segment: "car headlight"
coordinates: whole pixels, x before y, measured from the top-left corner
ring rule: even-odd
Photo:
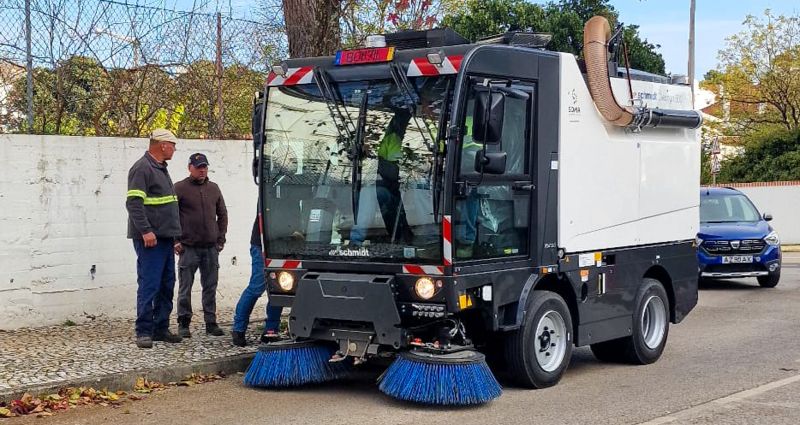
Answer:
[[[290,292],[294,289],[295,279],[292,273],[285,271],[281,271],[277,277],[277,282],[280,289],[286,292]]]
[[[695,241],[696,247],[700,247],[704,241],[702,238],[698,237],[697,236]]]
[[[416,282],[414,286],[415,292],[418,297],[424,300],[427,300],[433,297],[435,293],[435,285],[432,279],[425,277],[420,277]]]
[[[776,231],[772,231],[768,236],[764,238],[765,242],[769,245],[773,246],[777,246],[780,245],[780,240],[778,235]]]

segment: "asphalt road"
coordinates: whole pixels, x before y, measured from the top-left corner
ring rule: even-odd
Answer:
[[[754,280],[724,281],[702,287],[698,306],[682,324],[671,327],[666,352],[656,364],[645,366],[610,365],[598,362],[587,348],[576,349],[569,369],[559,385],[545,390],[528,390],[506,387],[502,397],[485,406],[469,408],[432,408],[400,403],[381,394],[374,383],[375,374],[317,387],[285,391],[255,390],[243,387],[239,376],[214,383],[170,390],[117,409],[95,407],[72,410],[46,419],[26,418],[10,420],[10,424],[162,424],[179,423],[212,424],[423,424],[427,423],[492,424],[560,424],[631,424],[635,423],[720,424],[762,423],[775,424],[800,424],[800,254],[786,254],[782,280],[775,289],[761,289]]]

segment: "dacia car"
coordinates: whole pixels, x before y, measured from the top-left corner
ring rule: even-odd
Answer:
[[[696,242],[698,247],[699,275],[700,280],[744,278],[755,277],[761,287],[775,287],[780,280],[781,264],[781,248],[778,233],[767,223],[773,219],[769,213],[762,214],[745,194],[733,188],[703,187],[700,193],[700,227]]]

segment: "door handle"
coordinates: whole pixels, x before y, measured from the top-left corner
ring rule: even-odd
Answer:
[[[532,191],[536,188],[535,187],[531,182],[525,181],[521,181],[517,182],[512,183],[512,190],[517,191]]]

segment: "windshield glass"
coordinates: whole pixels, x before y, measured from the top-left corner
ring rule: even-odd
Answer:
[[[739,194],[713,194],[715,195],[701,196],[700,211],[700,216],[701,222],[708,223],[733,222],[750,222],[759,221],[760,217],[756,209],[746,196]]]
[[[432,179],[438,120],[442,110],[446,83],[445,77],[424,77],[410,80],[410,97],[391,80],[331,83],[336,105],[328,104],[315,84],[271,88],[268,95],[264,155],[264,199],[266,221],[267,253],[271,258],[287,258],[332,260],[356,257],[358,261],[391,261],[440,263],[441,259],[441,227],[434,218]],[[363,121],[362,130],[357,132],[360,114]],[[337,105],[343,119],[336,111]]]

